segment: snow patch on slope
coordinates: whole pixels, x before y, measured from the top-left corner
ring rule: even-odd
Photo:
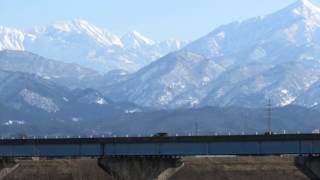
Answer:
[[[19,50],[25,50],[23,42],[25,37],[25,33],[17,29],[0,26],[0,50],[4,49]]]
[[[2,124],[8,126],[17,125],[24,125],[25,123],[25,121],[10,120],[7,121]]]
[[[96,103],[100,105],[104,105],[109,103],[103,98],[100,97],[96,99]]]
[[[42,96],[41,95],[37,93],[27,89],[23,89],[19,94],[23,99],[26,103],[30,105],[38,108],[48,112],[50,113],[54,113],[60,110],[58,106],[56,105],[52,99]]]

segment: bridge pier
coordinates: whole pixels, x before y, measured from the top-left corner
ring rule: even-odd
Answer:
[[[13,158],[5,157],[1,157],[0,160],[0,180],[5,179],[7,175],[14,171],[15,169],[19,167],[19,164],[16,164]]]
[[[301,157],[296,157],[295,162],[296,166],[303,172],[311,179],[320,179],[320,157],[318,156],[299,156]]]
[[[99,158],[98,161],[99,166],[105,170],[110,175],[117,180],[165,180],[173,175],[183,167],[183,163],[180,158],[175,157],[171,157],[166,157],[107,157]]]

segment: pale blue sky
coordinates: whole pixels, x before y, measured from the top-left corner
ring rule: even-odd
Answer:
[[[295,0],[0,0],[0,25],[8,26],[12,27],[25,28],[37,25],[45,25],[56,21],[72,19],[78,18],[87,20],[97,26],[105,28],[118,35],[122,35],[126,32],[136,30],[155,39],[160,40],[171,38],[186,39],[190,40],[195,39],[210,32],[217,26],[231,22],[270,13],[285,7],[291,3],[295,2]],[[314,0],[314,2],[319,2],[320,0]]]

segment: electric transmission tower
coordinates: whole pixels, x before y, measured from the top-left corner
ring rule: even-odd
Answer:
[[[267,107],[267,129],[266,133],[270,135],[272,134],[271,126],[272,120],[272,107],[271,100],[269,97]]]

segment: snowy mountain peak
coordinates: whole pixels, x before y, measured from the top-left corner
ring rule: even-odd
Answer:
[[[76,31],[80,33],[81,32],[89,32],[102,33],[103,30],[102,30],[94,25],[89,23],[88,21],[80,19],[73,19],[75,20],[65,21],[60,21],[53,24],[52,23],[52,27],[63,32],[65,32]]]
[[[155,44],[155,41],[151,40],[151,39],[146,37],[140,33],[136,31],[132,31],[124,35],[121,39],[122,43],[131,48],[138,48],[142,46],[151,46]]]
[[[132,32],[128,34],[130,34],[137,39],[142,41],[146,44],[152,45],[156,43],[155,42],[149,38],[148,38],[144,36],[140,33],[136,31],[132,31]]]
[[[310,8],[313,9],[318,7],[314,4],[313,4],[311,0],[299,0],[295,3],[299,6],[302,6],[308,8]]]
[[[17,29],[0,26],[0,50],[5,49],[23,50],[24,50],[23,41],[25,37],[25,34],[21,31]]]
[[[102,31],[99,28],[89,23],[88,21],[80,19],[73,19],[75,20],[65,21],[60,21],[53,24],[52,25],[55,29],[60,30],[64,32],[69,32],[73,30],[80,31],[78,32],[85,31],[90,31],[88,30],[95,31]]]
[[[127,34],[121,38],[100,27],[96,26],[85,20],[79,19],[73,19],[75,20],[60,21],[48,25],[35,27],[24,30],[20,30],[12,28],[0,27],[0,50],[6,50],[4,49],[27,51],[52,59],[60,60],[65,62],[78,64],[98,71],[102,73],[120,69],[129,72],[134,72],[146,65],[170,52],[176,51],[186,44],[183,42],[176,41],[158,42],[146,37],[140,33],[136,31]]]
[[[88,21],[80,19],[73,19],[75,20],[67,21],[63,21],[57,22],[43,29],[50,33],[57,33],[59,34],[64,33],[68,33],[83,34],[88,36],[94,39],[99,43],[105,46],[111,46],[115,45],[118,46],[122,46],[122,44],[120,38],[115,35],[112,34],[105,30],[94,25],[89,23]]]
[[[316,5],[310,0],[298,0],[298,1],[294,3],[284,10],[288,10],[292,13],[296,15],[301,16],[305,18],[308,18],[313,17],[317,15],[320,15],[320,8]]]
[[[173,46],[177,48],[178,49],[182,48],[185,44],[189,44],[188,43],[187,41],[182,41],[175,39],[168,39],[170,40],[166,40],[162,42],[162,44],[166,44],[168,46]]]

